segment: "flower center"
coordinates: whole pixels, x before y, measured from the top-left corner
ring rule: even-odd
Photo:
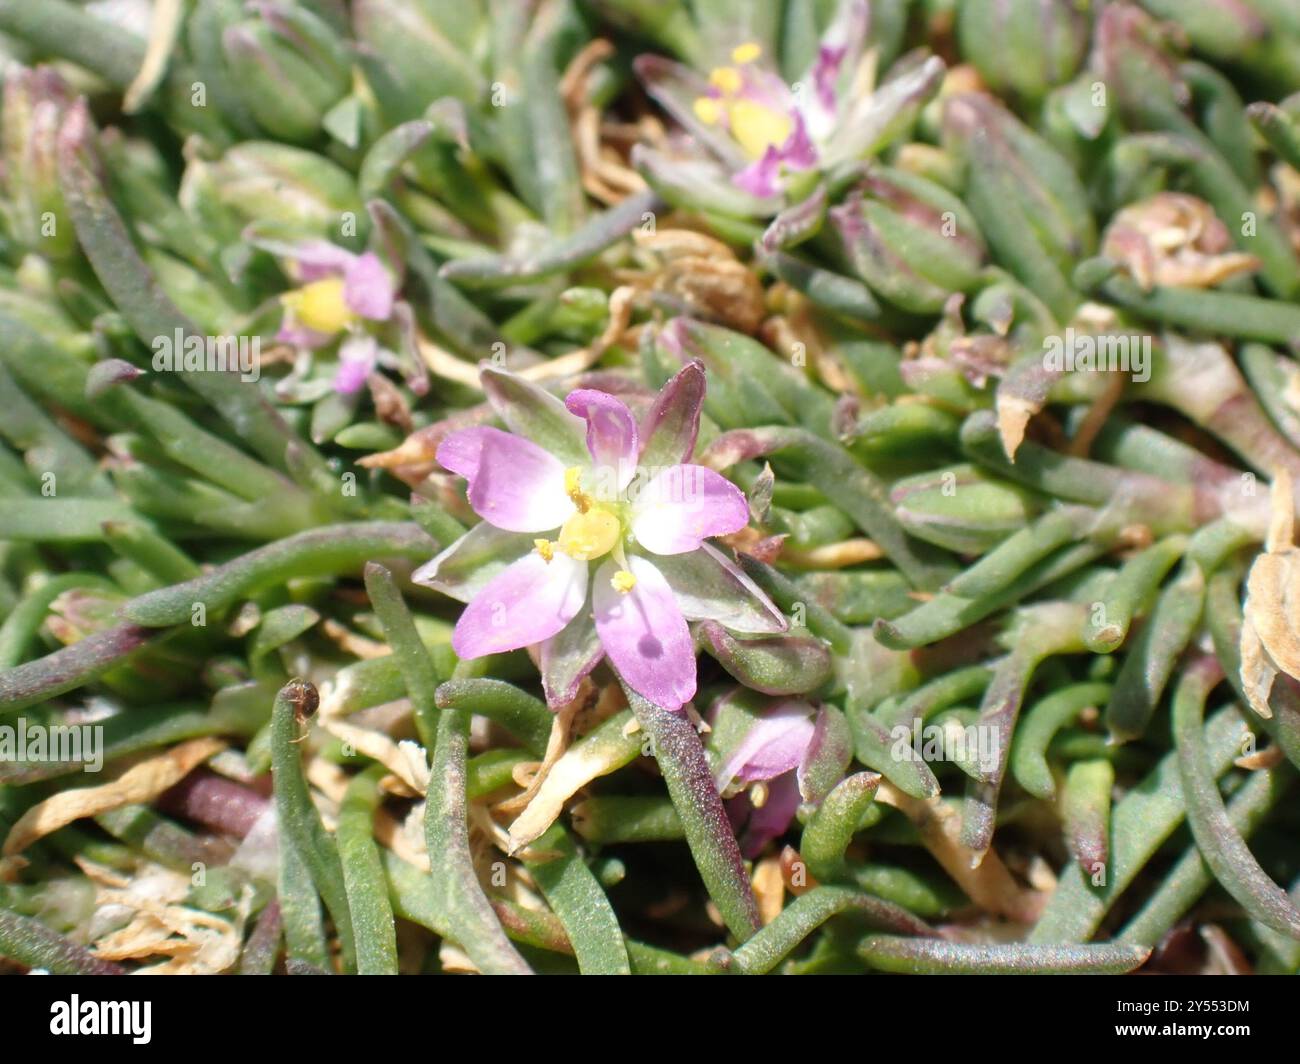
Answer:
[[[559,549],[577,560],[588,561],[601,557],[615,548],[621,541],[622,525],[617,515],[611,511],[601,507],[590,506],[584,511],[580,511],[569,518],[561,529],[558,541]]]
[[[730,127],[732,135],[750,157],[757,159],[763,156],[769,147],[779,149],[789,137],[793,127],[790,117],[751,100],[740,99],[731,103],[729,110]]]
[[[780,148],[788,139],[793,129],[793,122],[790,115],[772,108],[745,94],[746,80],[743,68],[752,64],[762,55],[761,47],[755,42],[739,45],[732,53],[733,62],[738,65],[717,67],[710,72],[709,82],[713,92],[694,101],[693,108],[696,115],[705,124],[716,125],[725,117],[728,130],[741,147],[751,158],[759,159],[771,148]]]
[[[332,334],[342,331],[355,320],[355,314],[346,303],[344,280],[338,277],[331,277],[318,280],[282,295],[280,300],[304,326],[317,332]]]

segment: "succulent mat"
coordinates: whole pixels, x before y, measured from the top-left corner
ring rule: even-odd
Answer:
[[[98,973],[503,973],[1296,972],[1300,965],[1300,572],[1293,486],[1300,466],[1300,6],[1286,0],[0,0],[0,969]]]

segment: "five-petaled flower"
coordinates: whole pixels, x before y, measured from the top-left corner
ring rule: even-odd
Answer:
[[[803,173],[828,170],[876,152],[939,86],[945,65],[936,57],[914,64],[872,91],[874,55],[866,50],[869,10],[866,0],[841,0],[808,70],[793,85],[786,83],[757,42],[743,40],[731,50],[729,63],[715,67],[705,76],[681,64],[650,54],[637,57],[635,69],[648,91],[729,174],[731,183],[760,203],[780,203],[791,182]],[[670,163],[654,150],[641,148],[636,158],[651,182],[681,161]],[[693,182],[708,182],[708,174],[692,171]]]
[[[511,431],[485,425],[464,429],[444,437],[436,453],[439,464],[468,480],[468,503],[484,521],[418,571],[413,579],[468,603],[453,632],[452,649],[466,659],[537,645],[544,687],[552,707],[572,699],[581,680],[606,656],[627,686],[657,705],[677,711],[696,691],[695,647],[688,621],[711,619],[740,632],[779,632],[788,626],[777,608],[709,538],[738,531],[749,522],[745,495],[722,475],[691,462],[705,389],[704,367],[693,361],[665,385],[640,423],[620,398],[591,388],[572,391],[564,401],[510,373],[485,367],[481,379],[495,412]]]

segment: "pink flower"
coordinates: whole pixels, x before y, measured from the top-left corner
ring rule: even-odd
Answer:
[[[728,814],[741,836],[742,852],[748,857],[756,856],[769,841],[785,833],[802,803],[816,804],[823,798],[822,777],[838,781],[849,762],[851,742],[843,715],[832,706],[817,707],[801,699],[771,700],[760,710],[751,709],[752,694],[739,690],[717,701],[710,712],[710,721],[720,731],[731,736],[732,746],[723,755],[714,779],[720,794],[727,799]],[[722,714],[730,714],[733,720],[720,725]],[[825,763],[829,772],[818,770]],[[745,723],[737,729],[737,719]]]
[[[375,338],[361,328],[362,322],[385,323],[393,319],[397,308],[398,281],[374,252],[355,254],[326,240],[312,240],[297,244],[250,238],[250,242],[289,261],[301,285],[280,295],[285,314],[276,339],[299,348],[317,350],[344,336],[339,352],[340,363],[334,382],[335,390],[346,395],[358,391],[379,363],[383,352]]]
[[[453,650],[468,659],[539,644],[544,688],[553,707],[572,699],[581,680],[606,656],[626,684],[653,703],[677,711],[696,691],[695,646],[687,621],[711,619],[740,632],[778,632],[787,628],[783,616],[750,579],[707,539],[742,529],[748,522],[748,506],[741,491],[716,472],[691,462],[705,389],[703,365],[693,361],[667,383],[642,422],[614,395],[588,388],[571,392],[564,402],[510,373],[484,368],[482,378],[488,398],[509,431],[483,425],[451,433],[438,447],[438,462],[467,479],[469,504],[484,521],[414,574],[414,579],[468,603],[452,634]]]
[[[757,41],[739,41],[722,64],[702,73],[658,55],[638,55],[633,68],[649,93],[681,126],[696,149],[694,153],[638,146],[633,160],[650,184],[671,200],[672,191],[681,190],[689,203],[704,198],[747,216],[767,216],[779,210],[798,175],[827,171],[875,154],[907,126],[940,85],[945,65],[937,57],[904,66],[872,89],[869,84],[874,56],[867,48],[870,10],[867,0],[838,0],[812,63],[790,84]]]

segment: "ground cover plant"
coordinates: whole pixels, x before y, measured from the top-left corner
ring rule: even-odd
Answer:
[[[1290,0],[0,0],[0,970],[84,973],[1295,973],[1300,966],[1300,578],[1294,483],[1300,472],[1300,11]]]

